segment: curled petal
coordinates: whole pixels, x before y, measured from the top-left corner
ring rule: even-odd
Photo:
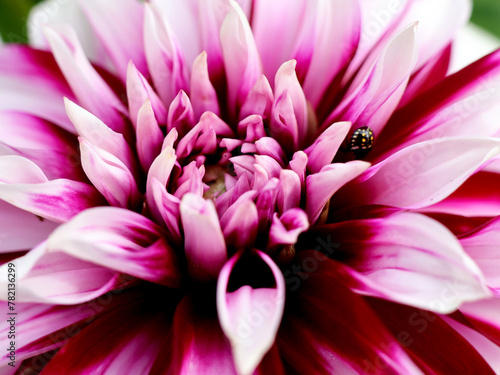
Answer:
[[[363,161],[352,161],[344,164],[337,163],[328,165],[322,168],[320,172],[308,176],[306,180],[306,211],[309,217],[309,222],[314,223],[319,217],[321,212],[332,196],[337,191],[348,182],[357,177],[367,169],[371,165]]]
[[[180,206],[180,213],[185,239],[185,251],[188,262],[188,269],[192,277],[202,280],[208,280],[216,278],[219,272],[227,258],[227,254],[226,245],[217,214],[214,203],[210,200],[206,200],[201,197],[191,193],[188,193],[183,196]]]
[[[242,119],[252,115],[258,115],[265,119],[270,119],[271,109],[274,99],[274,95],[270,85],[266,77],[263,74],[257,81],[250,91],[241,107],[239,118]]]
[[[136,131],[136,141],[139,160],[144,171],[148,171],[156,156],[160,154],[164,137],[156,119],[154,111],[150,101],[148,99],[138,111]]]
[[[301,185],[299,176],[293,171],[284,169],[286,170],[281,170],[279,178],[280,182],[280,188],[277,199],[278,211],[280,214],[292,208],[299,207],[301,198]]]
[[[252,246],[256,239],[258,226],[258,213],[255,204],[249,199],[242,195],[243,199],[239,199],[226,210],[220,221],[227,244],[238,249]]]
[[[242,255],[241,251],[231,258],[224,266],[219,275],[217,286],[217,310],[222,330],[230,342],[236,369],[241,375],[252,374],[273,344],[283,315],[285,299],[285,283],[282,272],[267,255],[259,251],[255,251],[254,256],[258,257],[259,261],[265,263],[265,267],[273,273],[275,285],[273,288],[253,288],[249,285],[244,285],[231,292],[227,290],[231,274]]]
[[[274,215],[269,234],[268,248],[271,248],[277,245],[292,245],[296,243],[300,234],[309,228],[309,222],[306,214],[301,208],[292,208],[283,213],[279,218],[276,212]]]
[[[192,128],[195,123],[195,117],[192,105],[190,100],[186,93],[182,89],[175,97],[172,101],[169,107],[168,113],[167,124],[167,131],[170,131],[175,128],[182,133],[186,133]]]

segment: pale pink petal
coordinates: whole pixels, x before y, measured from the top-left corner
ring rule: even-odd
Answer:
[[[123,81],[126,81],[127,69],[127,65],[131,59],[141,73],[146,74],[147,70],[146,60],[144,54],[143,37],[142,33],[144,13],[143,7],[136,0],[116,0],[108,1],[84,0],[86,1],[79,0],[78,3],[82,8],[99,40],[113,64],[116,71]]]
[[[191,73],[190,94],[191,101],[195,117],[199,118],[204,112],[209,111],[214,113],[219,116],[220,112],[217,94],[209,78],[207,62],[207,53],[204,52],[198,56],[193,63],[193,68]]]
[[[185,251],[188,262],[188,269],[192,277],[203,280],[215,279],[227,258],[227,250],[217,214],[213,201],[204,199],[192,193],[188,193],[182,198],[180,206],[180,213],[185,239]]]
[[[153,109],[157,121],[162,124],[166,124],[167,120],[167,110],[157,95],[144,77],[137,69],[131,61],[128,66],[126,79],[128,103],[129,107],[130,118],[135,127],[137,124],[138,112],[145,102],[149,100]]]
[[[273,345],[283,314],[285,299],[285,282],[282,272],[267,255],[258,251],[251,255],[258,257],[260,263],[265,263],[264,267],[268,268],[274,275],[275,286],[254,289],[249,285],[244,285],[233,291],[227,291],[230,275],[243,254],[239,252],[225,264],[219,275],[217,286],[217,310],[221,327],[231,345],[235,366],[239,374],[252,374],[264,356]]]
[[[391,156],[380,163],[373,166],[355,183],[349,185],[349,198],[344,190],[339,197],[338,203],[359,205],[364,204],[378,204],[409,208],[419,208],[428,206],[444,199],[459,187],[470,176],[486,162],[500,152],[500,140],[491,138],[460,138],[445,138],[428,141],[413,145]]]
[[[82,166],[92,184],[106,199],[110,205],[135,210],[140,209],[142,204],[141,195],[138,189],[137,184],[130,170],[116,157],[112,154],[92,144],[83,138],[80,138],[80,146]]]
[[[178,287],[180,280],[179,266],[177,262],[177,255],[164,238],[164,233],[160,227],[145,217],[132,211],[114,207],[102,207],[86,210],[67,223],[57,228],[49,238],[46,249],[51,253],[63,252],[82,260],[88,261],[116,271],[124,273],[146,280],[171,287]]]
[[[285,90],[282,95],[275,98],[271,113],[271,121],[269,127],[271,137],[276,139],[282,146],[285,151],[289,153],[299,148],[299,142],[303,142],[303,138],[299,139],[299,135],[298,122],[294,110],[292,99],[287,90]]]
[[[293,155],[292,159],[289,164],[291,170],[292,170],[299,176],[302,187],[306,186],[305,185],[305,181],[306,167],[308,163],[308,157],[306,153],[302,151],[298,151],[293,154]]]
[[[308,169],[313,173],[317,173],[325,166],[331,163],[340,146],[347,135],[351,127],[351,123],[347,122],[341,122],[333,124],[329,127],[317,137],[313,144],[304,150],[308,157]]]
[[[91,300],[113,289],[120,283],[119,274],[112,270],[74,257],[64,252],[52,253],[48,251],[45,241],[25,255],[11,262],[15,264],[17,272],[17,289],[16,302],[33,302],[59,304],[75,304]],[[5,291],[0,295],[0,299],[7,300],[7,279],[0,281]],[[8,264],[4,264],[0,269],[7,273]]]
[[[407,305],[446,314],[452,312],[465,302],[477,300],[491,295],[491,291],[486,287],[484,277],[476,263],[466,253],[454,235],[440,223],[423,215],[403,212],[383,218],[347,221],[342,223],[325,225],[321,230],[326,236],[334,239],[340,244],[331,255],[343,260],[344,264],[358,271],[350,275],[360,283],[352,287],[358,291]]]
[[[74,101],[74,95],[60,71],[51,53],[30,49],[25,46],[3,46],[0,52],[0,85],[9,95],[3,95],[0,104],[0,110],[13,110],[22,111],[50,121],[73,133],[75,128],[68,119],[64,108],[63,97],[67,97]]]
[[[12,112],[3,110],[0,114],[0,132],[3,136],[0,142],[0,155],[17,155],[22,156],[32,161],[38,165],[49,179],[62,178],[67,178],[77,180],[84,180],[85,178],[80,167],[80,161],[74,137],[65,131],[37,117],[23,113]]]
[[[182,89],[175,97],[170,104],[168,112],[167,123],[167,131],[171,132],[170,131],[175,128],[182,134],[186,133],[194,126],[195,122],[195,117],[193,108],[190,100],[186,93]]]
[[[136,131],[136,144],[139,160],[144,171],[150,170],[149,169],[157,155],[159,155],[161,151],[164,138],[163,133],[159,126],[152,106],[150,101],[146,101],[138,111]]]
[[[258,115],[251,115],[246,117],[239,122],[237,128],[238,133],[241,136],[245,136],[245,140],[248,142],[254,142],[266,136],[265,128],[264,127],[263,120],[262,116]]]
[[[158,222],[164,222],[168,232],[167,238],[170,240],[179,247],[183,242],[181,234],[180,213],[179,208],[181,200],[173,195],[167,192],[164,185],[158,179],[154,178],[150,182],[151,186],[147,192],[153,196],[151,203],[154,204],[154,215],[158,217]]]
[[[31,213],[20,209],[0,200],[0,252],[8,252],[20,250],[27,250],[34,247],[46,239],[51,232],[59,225],[51,221],[42,219]]]
[[[474,327],[495,343],[500,346],[500,322],[499,318],[500,306],[500,299],[496,296],[493,298],[485,299],[478,301],[466,303],[460,307],[460,312],[466,316],[468,320],[472,323]]]
[[[309,227],[309,222],[306,214],[301,208],[291,208],[283,213],[279,218],[275,212],[269,232],[268,249],[278,245],[292,245],[296,243],[300,234],[306,231]]]
[[[86,109],[98,117],[112,129],[122,133],[126,127],[122,117],[127,111],[125,107],[101,76],[97,72],[87,59],[83,50],[73,29],[67,27],[53,28],[44,28],[45,34],[50,44],[54,56],[60,68],[72,90],[81,105]]]
[[[232,116],[236,117],[235,109],[242,105],[251,89],[255,84],[262,73],[261,63],[250,26],[242,10],[236,2],[230,0],[229,5],[229,10],[222,24],[220,31],[220,37],[228,86],[228,105]]]
[[[284,165],[284,160],[287,158],[280,144],[274,139],[270,137],[263,137],[255,142],[256,150],[259,154],[271,157],[275,160],[282,166]]]
[[[242,120],[253,115],[258,115],[265,119],[270,119],[271,109],[274,99],[274,95],[266,76],[262,75],[259,78],[248,94],[241,107],[239,118]]]
[[[187,68],[185,64],[183,55],[164,16],[157,7],[146,3],[145,8],[144,33],[144,45],[148,68],[157,92],[165,105],[170,103],[181,89],[185,90],[187,87],[188,77]]]
[[[275,87],[274,91],[276,98],[280,97],[286,92],[288,93],[293,107],[294,116],[297,122],[297,132],[299,141],[298,144],[301,145],[305,142],[310,131],[314,131],[314,129],[310,129],[310,125],[308,122],[308,110],[306,98],[297,77],[295,70],[297,63],[294,59],[284,63],[283,63],[277,71],[275,79]]]
[[[135,174],[137,166],[131,149],[124,137],[121,133],[113,131],[107,124],[100,119],[76,104],[65,98],[65,104],[68,116],[75,127],[79,135],[87,140],[92,144],[112,154],[120,160]]]
[[[335,192],[348,182],[357,177],[367,169],[371,165],[363,161],[352,161],[344,164],[337,163],[328,165],[322,168],[320,172],[307,176],[306,183],[306,210],[310,222],[313,223],[319,218],[323,209]]]

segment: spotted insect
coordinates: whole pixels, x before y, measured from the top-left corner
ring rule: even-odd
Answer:
[[[371,128],[367,126],[363,126],[354,131],[351,137],[349,144],[349,150],[353,152],[357,157],[366,155],[370,150],[372,148],[374,140],[374,134]]]

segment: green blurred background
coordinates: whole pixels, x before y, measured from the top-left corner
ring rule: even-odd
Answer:
[[[31,6],[41,0],[0,0],[0,34],[5,42],[26,42],[26,33],[25,26],[27,15]],[[473,22],[496,35],[500,37],[500,0],[474,0],[474,8],[472,18]]]

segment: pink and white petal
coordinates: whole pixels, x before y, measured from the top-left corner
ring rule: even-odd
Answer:
[[[49,179],[66,178],[77,180],[86,180],[79,166],[80,162],[74,137],[70,134],[53,124],[34,116],[24,113],[5,111],[0,112],[0,132],[3,136],[0,142],[0,155],[18,155],[26,158],[32,161],[38,165]]]
[[[172,353],[172,361],[168,369],[171,373],[186,375],[197,373],[232,374],[236,373],[231,352],[230,347],[221,330],[219,324],[210,307],[208,313],[201,314],[199,309],[196,308],[195,301],[190,297],[185,297],[176,307],[173,324]]]
[[[3,201],[0,201],[0,253],[31,249],[46,239],[49,235],[58,225],[58,224],[48,220],[42,220],[32,213],[22,210]]]
[[[231,116],[236,117],[235,109],[240,107],[244,102],[252,88],[255,84],[262,73],[262,69],[260,59],[250,26],[240,6],[235,1],[229,1],[229,9],[222,24],[220,31],[220,37],[225,69],[228,86],[228,104]]]
[[[165,105],[170,104],[180,90],[186,90],[188,85],[188,74],[187,69],[182,52],[165,17],[156,5],[149,4],[145,4],[144,35],[144,47],[149,71],[156,90]]]
[[[192,129],[195,124],[196,120],[193,108],[190,100],[187,94],[181,89],[170,104],[168,111],[167,124],[167,131],[169,132],[173,129],[177,129],[181,134],[185,134]]]
[[[308,273],[298,274],[286,271],[287,283],[298,296],[297,303],[300,307],[300,315],[287,314],[278,333],[277,342],[282,357],[298,373],[386,374],[422,374],[363,298],[350,290],[342,272],[337,268],[337,263],[314,251],[306,251],[299,254],[296,265],[297,269],[310,269]],[[309,342],[307,346],[296,345],[298,342]]]
[[[147,74],[147,69],[146,60],[144,54],[143,37],[142,32],[143,26],[144,12],[143,5],[134,0],[114,0],[105,2],[93,0],[87,0],[83,1],[79,0],[78,3],[83,10],[95,33],[99,41],[103,46],[107,55],[114,65],[114,69],[125,83],[127,72],[127,65],[131,59],[135,65],[142,74]]]
[[[15,264],[17,284],[16,302],[32,302],[56,304],[76,304],[91,300],[111,290],[119,285],[120,281],[119,274],[112,270],[74,257],[63,252],[52,253],[48,251],[46,241],[23,256],[11,262]],[[5,291],[0,295],[0,299],[7,300],[7,279],[0,281]],[[0,269],[7,273],[8,264],[4,264]]]
[[[207,52],[202,52],[195,60],[193,63],[193,68],[191,73],[190,90],[190,96],[195,118],[199,118],[204,112],[209,111],[214,113],[219,116],[220,112],[217,94],[210,80],[207,62]]]
[[[496,291],[496,292],[500,297],[500,252],[497,245],[500,243],[500,219],[497,217],[473,233],[460,238],[460,242],[466,251],[481,269],[485,276],[487,285]]]
[[[315,7],[315,20],[314,25],[315,29],[313,42],[313,51],[304,81],[303,88],[309,102],[316,108],[319,104],[328,88],[337,75],[341,74],[344,68],[348,65],[356,50],[360,37],[361,19],[358,1],[346,2],[342,0],[319,0],[313,3]]]
[[[334,193],[338,191],[341,187],[358,176],[370,167],[369,163],[362,161],[352,161],[344,164],[338,163],[328,165],[324,167],[317,173],[307,176],[306,181],[306,210],[311,224],[316,222],[325,206],[329,201]]]
[[[74,100],[74,94],[59,69],[51,53],[32,49],[25,46],[15,45],[3,46],[0,52],[0,85],[7,95],[3,95],[0,104],[0,110],[11,110],[20,111],[34,115],[54,123],[68,131],[74,133],[75,129],[67,117],[63,101],[63,96]]]
[[[492,138],[464,138],[455,137],[437,139],[412,145],[400,151],[368,169],[366,173],[348,187],[349,195],[346,190],[340,193],[338,200],[343,205],[379,204],[407,208],[422,208],[443,200],[453,192],[465,181],[484,164],[500,152],[500,140]]]
[[[287,92],[293,105],[293,109],[297,123],[297,129],[299,140],[299,144],[302,144],[307,138],[308,134],[311,130],[308,121],[308,104],[302,87],[298,80],[295,70],[297,63],[294,59],[284,63],[283,63],[278,70],[275,77],[275,87],[274,89],[275,97],[279,97]]]
[[[147,172],[151,166],[155,158],[160,154],[164,138],[163,132],[161,130],[157,121],[151,102],[148,100],[139,109],[137,118],[136,135],[136,144],[139,160],[144,171]]]
[[[65,103],[67,114],[71,121],[74,125],[79,135],[87,140],[92,144],[112,154],[122,161],[135,175],[136,172],[136,163],[133,156],[133,152],[122,134],[113,130],[104,122],[93,114],[67,99],[65,99]]]
[[[150,191],[153,197],[154,210],[159,217],[158,223],[164,222],[168,231],[167,238],[174,244],[177,246],[181,246],[183,241],[180,228],[181,228],[179,207],[181,200],[173,195],[167,192],[164,185],[160,181],[155,178],[152,178]]]
[[[127,110],[123,104],[101,76],[97,72],[87,59],[74,30],[67,26],[55,28],[53,27],[43,29],[50,44],[54,56],[60,68],[73,92],[81,105],[103,121],[114,130],[123,133],[127,127],[121,115],[127,114]]]
[[[197,279],[204,280],[210,280],[216,278],[219,272],[227,258],[227,251],[225,242],[215,207],[214,203],[210,200],[206,200],[199,196],[191,193],[186,193],[183,197],[179,206],[185,241],[185,251],[188,264],[188,270],[191,276]]]
[[[133,124],[137,127],[138,116],[138,112],[145,102],[149,100],[153,109],[157,121],[162,124],[166,124],[167,120],[167,110],[159,98],[145,78],[130,60],[127,70],[126,82],[128,103],[129,107],[130,118]]]
[[[169,334],[170,329],[169,325],[161,315],[154,312],[145,312],[140,306],[145,300],[139,300],[121,308],[99,317],[89,325],[81,330],[79,334],[70,339],[66,345],[58,351],[40,374],[56,374],[66,372],[69,367],[74,375],[98,374],[121,374],[126,373],[147,374],[152,367],[165,336]]]
[[[0,182],[0,198],[8,203],[41,217],[56,222],[64,222],[84,209],[105,203],[95,188],[87,184],[73,180],[61,179],[49,181],[37,165],[26,159],[16,156],[0,156]]]
[[[302,151],[298,151],[293,154],[293,155],[292,159],[289,164],[291,170],[293,170],[299,177],[301,184],[304,188],[305,185],[306,173],[306,167],[308,163],[308,157],[306,153]]]
[[[242,248],[247,248],[252,247],[257,237],[258,223],[259,222],[257,209],[252,200],[243,196],[245,199],[239,199],[228,208],[221,217],[220,221],[227,246],[233,246],[237,249]]]
[[[264,136],[255,142],[256,150],[258,154],[266,156],[271,157],[283,167],[284,165],[284,161],[286,160],[286,156],[280,144],[273,138]]]
[[[241,259],[242,253],[238,253],[225,264],[219,275],[217,285],[217,311],[222,330],[230,342],[235,365],[238,373],[243,375],[252,374],[259,364],[264,356],[272,348],[283,315],[285,300],[285,281],[281,271],[267,255],[259,251],[255,251],[252,255],[256,257],[273,274],[275,283],[274,287],[253,288],[249,285],[243,285],[234,291],[228,291],[229,278],[237,262]]]
[[[499,318],[500,306],[500,300],[497,296],[494,298],[486,299],[478,301],[467,303],[461,306],[460,312],[464,314],[473,326],[497,345],[500,346],[500,322]]]
[[[112,154],[92,144],[83,138],[80,138],[80,147],[82,166],[92,184],[106,199],[110,205],[135,210],[142,208],[142,198],[137,186],[137,184],[130,170],[116,157]]]
[[[178,287],[180,280],[180,274],[177,255],[165,239],[163,230],[149,219],[132,211],[114,207],[101,207],[87,210],[83,212],[64,225],[57,228],[48,239],[47,248],[49,252],[63,252],[80,259],[100,265],[119,272],[124,273],[152,282],[171,287]]]
[[[303,21],[303,17],[307,2],[302,0],[291,2],[284,2],[280,0],[275,0],[271,1],[257,1],[253,2],[252,17],[252,29],[259,52],[262,59],[264,76],[269,77],[274,77],[282,62],[291,59],[293,54],[294,44],[300,31]],[[280,43],[276,43],[269,35],[287,35]],[[279,17],[275,16],[279,13]]]
[[[344,264],[356,270],[349,275],[360,284],[352,287],[360,292],[408,305],[445,314],[452,312],[465,302],[488,297],[492,294],[486,285],[482,272],[473,260],[464,250],[454,235],[440,223],[423,215],[404,212],[382,218],[358,220],[328,225],[320,228],[323,233],[341,244],[331,256],[345,259]]]
[[[272,223],[269,232],[268,248],[272,248],[278,245],[292,245],[296,243],[300,234],[306,231],[309,227],[309,222],[306,214],[301,208],[292,208],[284,212],[279,218],[277,213],[274,214]]]
[[[338,122],[340,123],[335,123],[330,126],[316,138],[313,144],[304,150],[308,157],[308,169],[313,173],[317,173],[325,166],[331,163],[340,146],[347,135],[351,127],[351,122]]]
[[[342,102],[327,119],[322,126],[323,129],[334,121],[348,121],[362,124],[369,123],[374,132],[378,135],[399,103],[408,82],[411,73],[417,60],[416,32],[417,24],[411,24],[394,37],[381,52],[375,61],[366,61],[350,86]]]
[[[457,331],[454,326],[450,327],[449,322],[455,322],[450,317],[437,314],[407,306],[391,303],[378,299],[367,299],[369,305],[378,315],[388,329],[405,349],[416,364],[427,374],[464,373],[476,373],[493,374],[492,370],[481,354],[476,351],[473,345]]]

